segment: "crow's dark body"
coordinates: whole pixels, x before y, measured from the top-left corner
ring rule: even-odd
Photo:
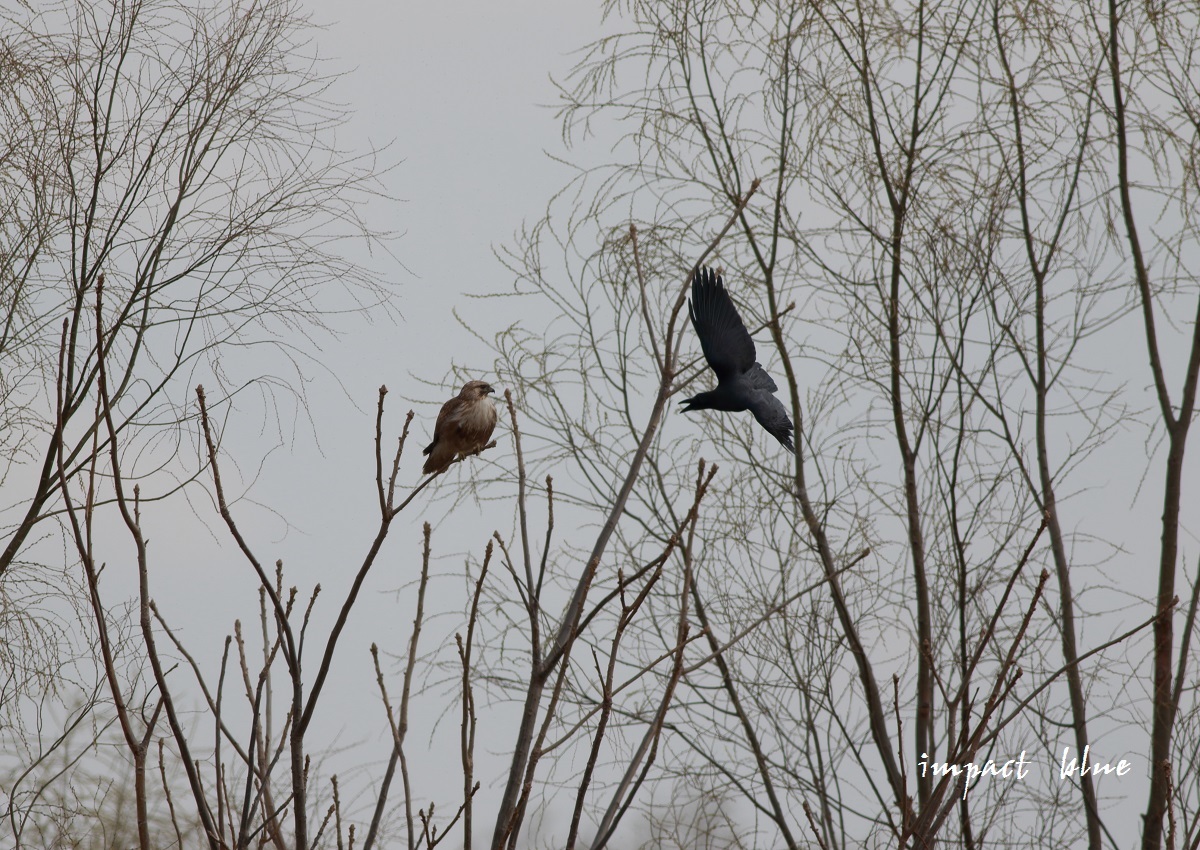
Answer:
[[[776,384],[757,362],[754,343],[724,287],[720,276],[705,268],[696,272],[692,282],[692,297],[689,303],[689,316],[699,338],[706,359],[718,379],[717,387],[685,399],[681,409],[685,411],[708,409],[730,412],[750,411],[759,423],[786,448],[794,453],[792,438],[794,426],[783,405],[773,394],[777,389]]]

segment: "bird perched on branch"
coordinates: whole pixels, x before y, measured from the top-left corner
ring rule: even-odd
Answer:
[[[794,453],[792,438],[794,426],[784,406],[773,394],[777,389],[776,384],[756,360],[756,350],[753,340],[724,287],[721,276],[707,267],[696,271],[692,281],[692,296],[689,302],[689,315],[700,341],[705,358],[717,377],[717,388],[699,393],[683,401],[683,412],[707,409],[733,412],[749,410],[760,424],[786,448]]]
[[[441,473],[458,457],[478,453],[488,444],[497,421],[497,411],[487,396],[495,391],[491,385],[483,381],[473,380],[465,384],[458,395],[445,403],[442,407],[437,418],[431,443],[423,450],[423,454],[429,456],[423,467],[423,474]]]

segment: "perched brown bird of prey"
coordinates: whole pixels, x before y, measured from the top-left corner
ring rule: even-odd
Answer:
[[[493,387],[484,381],[473,380],[465,384],[459,394],[443,404],[436,421],[432,442],[423,450],[423,454],[429,456],[423,467],[423,474],[439,473],[445,470],[458,456],[476,453],[486,446],[490,439],[497,421],[497,413],[493,404],[487,399],[487,395],[495,391]]]

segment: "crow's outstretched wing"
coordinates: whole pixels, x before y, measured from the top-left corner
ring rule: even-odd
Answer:
[[[721,383],[734,379],[746,372],[755,364],[756,351],[753,341],[723,285],[721,277],[705,267],[695,273],[692,283],[692,297],[689,303],[689,315],[700,341],[705,357]]]
[[[782,402],[772,394],[777,388],[774,381],[757,362],[754,342],[725,289],[721,278],[707,268],[696,271],[692,281],[692,297],[689,303],[689,314],[707,361],[719,380],[717,388],[687,400],[685,409],[750,410],[758,422],[788,450],[795,453],[792,437],[794,426]]]
[[[786,448],[794,454],[795,450],[792,440],[792,434],[794,426],[783,404],[776,396],[764,391],[756,394],[749,408],[756,420]]]

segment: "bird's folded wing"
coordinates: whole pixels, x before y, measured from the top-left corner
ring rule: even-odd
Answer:
[[[751,387],[758,390],[764,390],[770,393],[776,392],[778,388],[775,382],[759,363],[755,362],[751,368],[746,373],[744,377],[745,382]]]

